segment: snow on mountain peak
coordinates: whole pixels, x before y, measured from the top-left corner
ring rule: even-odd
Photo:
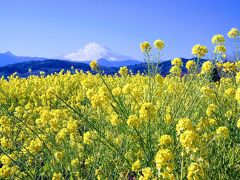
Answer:
[[[82,48],[81,48],[74,52],[64,55],[64,58],[68,60],[79,61],[87,61],[95,59],[97,60],[102,58],[106,59],[110,61],[119,61],[124,60],[135,59],[133,58],[128,56],[122,55],[116,52],[109,48],[95,42],[90,42],[92,43],[87,44]]]
[[[10,56],[16,56],[9,51],[6,51],[6,52],[2,54]]]

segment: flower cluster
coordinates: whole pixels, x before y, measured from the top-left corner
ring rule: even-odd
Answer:
[[[221,73],[219,83],[209,80],[216,61],[206,61],[201,59],[208,51],[206,47],[201,45],[195,45],[192,52],[197,58],[188,61],[178,58],[172,59],[172,67],[168,75],[160,75],[158,69],[157,62],[147,64],[147,68],[152,69],[149,74],[133,73],[126,67],[119,68],[119,72],[113,75],[105,75],[95,59],[90,64],[92,72],[85,72],[77,70],[63,71],[46,76],[43,72],[38,76],[34,75],[24,78],[19,78],[16,74],[0,79],[0,179],[51,179],[55,180],[68,179],[139,179],[143,180],[160,179],[213,179],[218,176],[227,179],[239,179],[239,169],[240,99],[240,61],[232,62],[218,62],[217,66]],[[212,40],[217,50],[214,55],[225,54],[224,44],[226,39],[221,35],[215,35]],[[141,47],[145,57],[153,57],[150,43],[144,42]],[[154,41],[155,52],[160,54],[166,44],[161,40]],[[232,29],[227,35],[237,41],[238,35],[238,30]],[[187,68],[182,70],[183,65]],[[201,68],[201,72],[197,71]]]
[[[206,46],[200,44],[196,44],[198,45],[193,46],[192,50],[192,54],[200,58],[205,56],[208,52],[208,50]]]
[[[233,28],[227,33],[229,34],[227,34],[229,38],[236,38],[240,36],[240,32],[237,28]]]

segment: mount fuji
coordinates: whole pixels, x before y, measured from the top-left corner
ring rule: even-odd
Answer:
[[[117,67],[138,64],[143,63],[140,61],[136,60],[133,58],[129,56],[123,55],[109,48],[104,46],[101,44],[94,42],[90,42],[92,43],[87,44],[82,48],[79,49],[74,52],[63,55],[64,56],[57,57],[57,59],[60,59],[72,61],[85,63],[89,63],[92,60],[97,60],[99,65],[109,67]]]

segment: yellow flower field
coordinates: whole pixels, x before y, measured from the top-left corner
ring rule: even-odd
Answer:
[[[226,56],[225,40],[222,35],[213,36],[212,43],[217,46],[213,51],[214,57],[213,61],[205,61],[198,72],[200,59],[209,51],[205,46],[199,44],[193,47],[192,53],[196,58],[187,62],[186,67],[189,73],[182,75],[183,62],[180,58],[173,59],[170,74],[164,78],[158,74],[158,66],[151,59],[151,54],[155,51],[160,55],[165,45],[162,40],[155,41],[153,48],[147,41],[141,44],[141,48],[148,66],[146,74],[131,74],[126,67],[122,67],[116,75],[112,76],[104,75],[95,60],[90,63],[91,68],[98,74],[85,73],[80,71],[54,74],[50,75],[30,76],[26,78],[21,78],[13,75],[7,79],[1,78],[0,83],[0,179],[123,179],[139,179],[143,180],[160,179],[240,179],[240,62],[238,58],[238,47],[236,47],[236,60],[232,62],[221,62]],[[215,68],[222,72],[220,81],[215,82],[211,81],[211,72]],[[229,31],[228,36],[237,42],[240,35],[239,31],[234,28]]]

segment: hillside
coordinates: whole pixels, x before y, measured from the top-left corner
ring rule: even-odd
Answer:
[[[26,77],[30,75],[38,75],[40,71],[44,71],[46,75],[57,72],[60,72],[62,69],[67,70],[71,70],[72,65],[74,69],[83,70],[84,72],[88,71],[92,71],[89,65],[84,63],[75,62],[63,60],[53,60],[49,59],[51,60],[35,61],[30,61],[18,63],[13,64],[1,67],[0,68],[0,76],[4,76],[6,77],[16,72],[18,76],[22,77]],[[147,67],[146,63],[141,63],[139,64],[127,66],[129,70],[131,70],[134,74],[138,72],[139,71],[142,73],[146,72]],[[170,60],[162,62],[159,66],[161,75],[165,76],[166,75],[168,74],[171,67],[171,62]],[[101,70],[103,70],[105,74],[109,74],[111,75],[117,73],[119,69],[118,67],[109,67],[101,66]],[[189,60],[187,59],[182,59],[184,65],[185,67],[185,63]],[[183,73],[186,73],[186,70],[184,66],[183,68]],[[31,71],[33,72],[29,73],[29,69],[33,70]]]

